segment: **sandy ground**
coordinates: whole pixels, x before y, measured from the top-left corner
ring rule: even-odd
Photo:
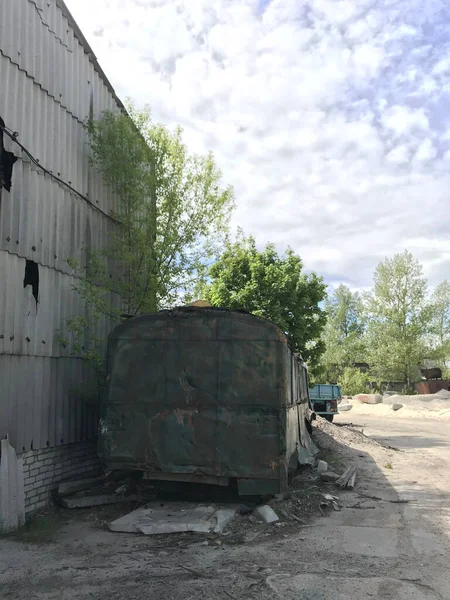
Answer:
[[[359,469],[356,490],[338,493],[341,510],[298,522],[284,522],[280,525],[254,526],[255,535],[221,537],[216,539],[187,536],[146,537],[139,535],[111,534],[104,523],[126,510],[116,508],[93,512],[79,511],[50,513],[18,536],[0,540],[0,599],[5,600],[83,600],[162,599],[166,600],[283,598],[287,600],[417,600],[450,599],[450,447],[449,422],[444,419],[406,419],[396,413],[388,418],[374,414],[363,415],[350,412],[337,417],[336,426],[321,421],[313,435],[323,448],[322,454],[338,471],[357,461]],[[240,517],[232,530],[248,530],[248,517]],[[352,421],[353,427],[344,426]]]

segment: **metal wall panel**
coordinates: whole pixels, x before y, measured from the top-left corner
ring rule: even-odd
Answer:
[[[79,120],[84,120],[89,112],[89,90],[92,86],[96,69],[96,62],[89,47],[83,47],[82,42],[76,39],[62,10],[54,0],[42,3],[42,8],[38,8],[33,0],[3,0],[0,4],[0,37],[1,43],[0,52],[21,70],[58,103]],[[103,79],[101,84],[109,98],[102,109],[118,107],[117,101],[108,89],[107,82]]]
[[[83,382],[92,381],[92,377],[83,361],[73,358],[59,358],[0,355],[0,380],[6,384],[11,393],[2,396],[0,404],[0,438],[8,434],[11,442],[17,451],[35,449],[81,441],[95,437],[97,428],[98,408],[86,394]]]
[[[96,432],[96,407],[88,403],[82,387],[93,375],[81,359],[70,357],[70,348],[62,348],[60,337],[67,337],[67,318],[86,314],[84,302],[72,289],[76,281],[67,263],[68,258],[83,260],[82,247],[104,248],[115,225],[107,215],[118,209],[118,200],[89,163],[89,149],[84,123],[92,106],[96,118],[105,110],[120,110],[122,106],[62,0],[0,0],[0,80],[2,84],[0,114],[9,129],[18,132],[20,141],[43,166],[90,200],[101,212],[32,163],[15,142],[4,136],[4,146],[18,157],[13,169],[11,193],[0,190],[0,438],[9,433],[12,444],[18,449],[39,448],[91,438]],[[37,263],[39,272],[39,303],[33,298],[31,286],[24,287],[26,259]],[[96,334],[105,339],[112,325],[107,318],[98,323]],[[110,298],[113,304],[118,304],[118,298]]]
[[[4,120],[8,128],[19,133],[18,139],[40,164],[67,183],[83,195],[89,194],[90,200],[106,213],[117,208],[113,194],[102,182],[99,174],[89,166],[89,151],[88,140],[84,126],[21,71],[0,54],[0,79],[5,90],[0,107],[0,115]],[[18,145],[5,135],[5,147],[25,162],[29,162],[29,158],[24,155]],[[101,106],[101,97],[94,101],[95,106]],[[17,166],[16,162],[13,173],[13,195],[15,184],[14,177]],[[106,89],[102,85],[98,91],[104,94]],[[87,89],[88,98],[93,90]],[[103,111],[97,108],[98,117]]]
[[[57,357],[70,357],[70,347],[64,348],[60,341],[71,337],[67,327],[67,320],[76,315],[85,315],[84,301],[73,290],[74,278],[58,271],[38,264],[39,276],[39,302],[36,303],[31,286],[24,287],[24,280],[26,260],[0,251],[0,271],[2,278],[0,289],[0,354]],[[96,325],[95,334],[102,339],[106,339],[112,326],[110,320],[105,317]],[[117,299],[111,298],[111,305],[117,304]]]

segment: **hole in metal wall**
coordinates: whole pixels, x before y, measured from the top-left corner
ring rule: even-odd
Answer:
[[[31,260],[26,260],[25,273],[23,284],[24,289],[29,285],[32,287],[32,294],[35,299],[36,305],[36,312],[39,299],[39,271],[38,264]]]

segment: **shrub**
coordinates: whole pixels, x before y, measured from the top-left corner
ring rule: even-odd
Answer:
[[[356,368],[351,368],[349,367],[344,369],[344,371],[338,382],[340,386],[343,395],[353,396],[358,394],[371,392],[370,383],[367,375]]]

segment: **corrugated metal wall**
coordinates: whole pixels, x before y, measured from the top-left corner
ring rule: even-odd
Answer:
[[[114,226],[108,215],[117,208],[117,198],[104,186],[100,176],[90,167],[86,132],[83,125],[90,111],[97,117],[106,109],[117,110],[120,104],[105,79],[61,0],[0,0],[0,115],[9,129],[18,132],[20,141],[40,164],[87,197],[102,213],[37,168],[12,140],[4,135],[4,146],[19,158],[14,166],[11,193],[1,190],[0,213],[0,437],[8,434],[13,445],[20,449],[38,448],[83,440],[94,436],[97,408],[90,403],[81,387],[91,376],[82,360],[70,357],[70,348],[63,348],[59,341],[69,317],[86,312],[83,302],[72,289],[75,280],[67,263],[68,257],[83,260],[82,247],[89,246],[98,249],[106,246],[109,234]],[[31,286],[23,287],[26,260],[37,262],[39,271],[39,304],[33,299]],[[111,324],[104,320],[99,326],[98,335],[106,336]]]

